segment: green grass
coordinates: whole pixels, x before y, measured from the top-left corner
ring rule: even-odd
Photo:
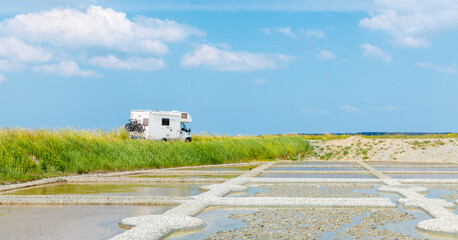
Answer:
[[[238,136],[234,137],[222,136],[199,135],[194,137],[192,143],[176,142],[164,142],[133,140],[128,140],[128,133],[122,130],[117,130],[106,132],[97,130],[89,131],[68,129],[52,130],[43,129],[37,130],[15,129],[0,129],[0,181],[17,181],[32,180],[47,177],[81,173],[115,171],[154,168],[161,168],[183,166],[191,166],[249,161],[257,159],[289,158],[296,159],[298,154],[311,154],[313,149],[305,138],[298,136]]]

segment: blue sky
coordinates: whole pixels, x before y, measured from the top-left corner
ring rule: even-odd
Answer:
[[[184,1],[92,1],[44,1],[20,0],[13,3],[0,2],[0,127],[44,128],[69,127],[88,129],[99,128],[109,130],[125,124],[131,109],[178,110],[189,112],[193,116],[192,131],[225,134],[269,134],[293,132],[321,133],[330,132],[391,131],[458,131],[458,74],[456,65],[458,49],[458,2],[450,0],[429,1],[425,0],[325,1],[246,1],[226,0],[206,1],[202,0]]]

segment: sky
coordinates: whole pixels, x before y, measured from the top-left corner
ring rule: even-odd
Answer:
[[[410,132],[458,132],[458,44],[458,2],[454,0],[359,0],[351,1],[329,0],[316,1],[308,0],[190,0],[123,1],[119,0],[19,0],[0,2],[0,127],[102,129],[109,130],[123,126],[129,118],[131,109],[187,111],[194,120],[189,126],[195,133],[257,135],[287,133],[344,133],[369,131]]]

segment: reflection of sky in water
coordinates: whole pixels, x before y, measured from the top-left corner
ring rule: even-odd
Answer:
[[[428,194],[425,196],[428,198],[441,198],[445,200],[451,202],[455,202],[453,201],[458,200],[456,198],[458,191],[455,190],[441,189],[428,188],[429,190]],[[440,195],[455,195],[455,198],[450,199],[446,199],[446,197]]]
[[[382,225],[384,226],[378,226],[378,228],[383,228],[394,232],[401,233],[405,235],[409,235],[414,238],[425,238],[426,236],[416,230],[416,226],[419,222],[425,220],[432,218],[421,210],[407,210],[398,204],[398,200],[403,197],[397,194],[382,193],[379,197],[382,198],[387,198],[397,205],[396,209],[403,212],[406,212],[413,215],[414,219],[406,221],[397,221],[393,223]],[[379,186],[377,186],[372,189],[356,189],[352,191],[359,192],[363,192],[372,193],[376,192]],[[363,216],[355,217],[354,219],[355,221],[347,227],[351,227],[353,225],[360,224],[361,220],[365,215]],[[338,230],[341,231],[345,231],[345,225]]]
[[[331,232],[325,231],[321,234],[319,239],[336,239],[339,237],[339,233],[343,232],[347,229],[352,227],[353,226],[358,224],[361,223],[361,219],[366,216],[369,215],[371,210],[369,209],[366,210],[370,212],[367,212],[361,215],[354,216],[351,223],[345,224],[341,227]]]
[[[248,188],[248,190],[244,192],[233,193],[228,196],[231,197],[250,197],[255,195],[258,193],[268,192],[269,191],[268,186],[264,185],[261,186],[254,184],[250,185],[246,185]],[[373,187],[362,189],[352,189],[351,192],[361,193],[376,194],[378,193],[377,189],[382,185],[374,185]],[[302,187],[303,186],[310,187],[311,185],[314,186],[318,186],[327,191],[332,191],[328,189],[325,185],[315,184],[302,184]],[[297,185],[298,189],[299,187],[300,189],[301,185]],[[286,187],[289,184],[285,184]],[[336,184],[336,187],[338,187],[338,184]],[[284,197],[279,195],[278,197]],[[346,185],[341,185],[344,186]]]
[[[385,174],[392,178],[397,179],[418,179],[422,178],[427,179],[427,178],[436,179],[456,179],[458,178],[458,174]]]
[[[376,169],[379,171],[457,171],[458,173],[458,168],[447,168],[443,167],[431,168],[421,168],[403,167],[377,167]]]
[[[386,229],[397,233],[401,233],[405,235],[409,235],[413,238],[420,238],[422,239],[426,237],[423,234],[416,230],[416,225],[420,222],[431,218],[428,215],[421,211],[416,211],[406,210],[399,206],[396,209],[413,215],[414,219],[405,221],[397,221],[395,222],[377,226],[378,229]],[[371,209],[368,209],[368,212],[358,216],[355,216],[352,223],[346,224],[334,231],[330,232],[324,232],[319,239],[335,239],[339,237],[339,233],[343,232],[349,228],[362,222],[363,218],[368,216],[375,210]],[[354,239],[351,237],[347,238],[342,239]]]
[[[253,169],[257,167],[257,165],[255,166],[249,166],[231,167],[218,167],[200,168],[181,169],[180,170],[184,171],[248,171]]]
[[[421,233],[417,230],[416,231],[416,226],[420,221],[431,219],[431,217],[422,211],[410,210],[406,210],[403,208],[398,206],[398,210],[405,212],[406,212],[413,215],[414,219],[405,221],[399,221],[381,226],[379,227],[381,228],[385,228],[385,229],[399,233],[403,233],[405,235],[409,235],[414,238],[425,238],[426,236]]]
[[[374,184],[371,188],[357,189],[353,189],[350,191],[358,193],[375,194],[378,194],[378,188],[382,185]]]
[[[125,231],[117,225],[124,218],[144,215],[161,214],[173,207],[153,206],[0,206],[0,225],[1,239],[32,239],[36,240],[47,239],[55,239],[76,240],[83,239],[87,240],[98,239],[107,239]]]
[[[327,167],[275,167],[275,166],[265,170],[268,171],[367,171],[364,169],[356,166],[354,167],[351,166],[347,167],[331,167],[333,166]]]
[[[261,178],[375,178],[375,177],[369,174],[262,174],[257,177]]]
[[[432,163],[424,162],[395,162],[397,163],[389,162],[379,161],[375,161],[373,162],[365,162],[368,164],[374,167],[381,165],[391,165],[395,167],[395,166],[410,165],[424,166],[431,165],[450,165],[450,163],[444,162],[430,162]]]
[[[256,212],[256,210],[244,209],[245,210],[235,209],[230,209],[214,208],[214,209],[206,211],[196,217],[200,218],[208,225],[200,231],[189,234],[178,233],[170,236],[166,240],[179,240],[187,239],[191,240],[198,239],[206,239],[206,236],[212,234],[216,233],[218,231],[224,231],[233,230],[237,228],[241,228],[247,224],[240,219],[236,219],[230,218],[231,214],[237,214],[244,213],[248,214]]]
[[[279,165],[343,165],[356,166],[360,166],[355,163],[347,162],[326,162],[322,161],[324,162],[299,162],[281,163],[276,164]]]
[[[153,185],[131,184],[60,184],[56,185],[50,185],[38,187],[24,189],[6,194],[23,195],[43,195],[66,194],[81,194],[96,195],[119,196],[193,196],[202,193],[197,189],[203,184],[157,184]]]
[[[237,175],[133,175],[128,177],[133,178],[224,178],[228,179],[233,178],[239,176]]]
[[[433,218],[423,211],[419,209],[406,209],[398,204],[398,200],[404,197],[397,194],[383,193],[378,197],[385,198],[389,198],[392,202],[396,204],[398,210],[414,215],[414,219],[407,221],[400,222],[396,222],[391,224],[387,224],[382,227],[392,231],[411,235],[413,238],[417,238],[440,239],[444,239],[442,236],[426,235],[426,233],[420,232],[416,229],[416,225],[421,221]],[[457,214],[458,212],[456,209],[454,214]]]
[[[256,187],[252,186],[253,187],[246,186],[248,187],[247,191],[243,192],[239,192],[233,193],[227,196],[230,197],[248,197],[256,195],[257,193],[268,192],[268,189],[260,187]]]
[[[184,232],[173,234],[166,239],[177,240],[190,239],[206,239],[207,236],[215,233],[218,231],[223,231],[234,230],[246,226],[246,223],[239,219],[230,218],[231,214],[236,214],[243,213],[250,214],[255,212],[260,209],[228,209],[217,208],[206,211],[198,216],[196,216],[207,223],[206,227],[196,232]],[[413,215],[414,219],[406,221],[398,221],[394,223],[377,226],[379,228],[384,228],[394,232],[402,233],[406,235],[410,235],[415,238],[422,238],[426,237],[416,230],[415,226],[421,221],[431,219],[428,215],[420,211],[410,211],[406,211]],[[362,218],[372,213],[375,209],[367,209],[367,212],[361,215],[354,217],[352,223],[344,225],[338,229],[330,232],[324,231],[321,235],[319,239],[335,239],[339,233],[344,231],[354,225],[361,223]],[[398,210],[406,212],[403,208],[398,206]],[[351,237],[343,239],[352,239]],[[398,198],[397,196],[392,199]],[[391,199],[394,196],[390,196]],[[379,209],[383,211],[385,209]]]

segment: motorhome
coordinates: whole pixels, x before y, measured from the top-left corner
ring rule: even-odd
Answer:
[[[191,129],[187,128],[185,124],[193,122],[189,113],[178,111],[162,111],[140,110],[132,110],[129,122],[125,125],[125,129],[130,133],[130,139],[155,140],[169,141],[174,140],[191,142],[192,138]]]

